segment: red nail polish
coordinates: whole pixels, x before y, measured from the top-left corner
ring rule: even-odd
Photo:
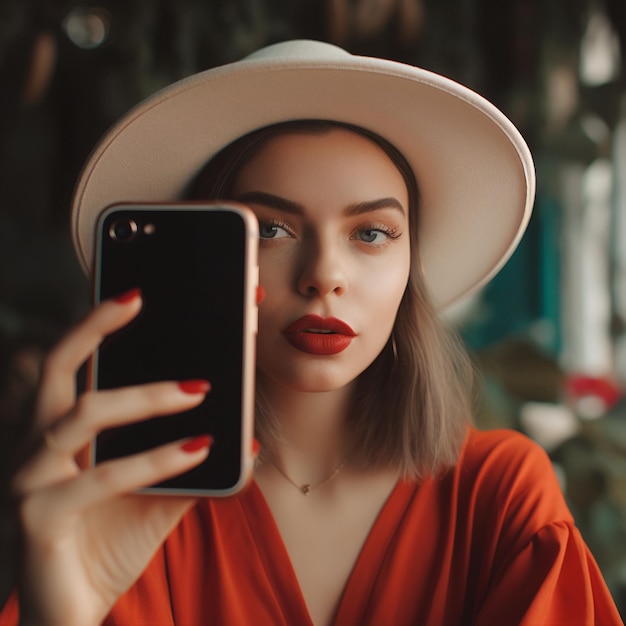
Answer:
[[[266,295],[266,293],[263,287],[259,285],[257,288],[256,301],[257,305],[261,303],[264,299]]]
[[[213,438],[209,435],[202,435],[191,439],[185,443],[181,445],[181,449],[185,452],[190,453],[196,452],[202,449],[207,448],[211,446],[213,442]]]
[[[140,295],[141,291],[139,288],[134,288],[114,298],[114,301],[120,304],[128,303],[133,300]]]
[[[252,449],[253,455],[257,456],[259,452],[260,452],[261,446],[260,442],[255,438],[256,439],[253,439]]]
[[[177,382],[179,387],[184,393],[191,394],[197,394],[206,393],[210,390],[211,386],[209,382],[204,380],[190,380],[186,381]]]

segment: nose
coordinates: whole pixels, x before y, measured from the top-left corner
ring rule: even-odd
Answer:
[[[340,296],[346,292],[348,283],[346,272],[346,263],[336,245],[329,242],[311,241],[307,245],[303,246],[301,264],[297,282],[298,292],[302,295],[309,297],[313,296],[324,297],[332,294]]]

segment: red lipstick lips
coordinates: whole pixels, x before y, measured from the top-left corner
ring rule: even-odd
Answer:
[[[335,318],[325,318],[315,315],[306,315],[289,325],[283,332],[286,339],[295,348],[305,353],[317,355],[331,355],[339,353],[348,347],[356,334],[346,323]]]

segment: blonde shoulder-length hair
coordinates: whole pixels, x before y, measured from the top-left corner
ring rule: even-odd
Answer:
[[[407,286],[398,310],[392,334],[387,345],[373,362],[358,378],[349,420],[354,444],[350,462],[364,468],[397,467],[406,479],[423,479],[446,470],[456,464],[471,419],[473,372],[469,357],[458,335],[442,322],[428,294],[420,262],[416,227],[411,227],[411,269]],[[295,120],[261,128],[235,140],[210,160],[191,184],[187,196],[194,199],[221,200],[232,199],[232,189],[242,167],[252,159],[271,138],[288,133],[323,134],[338,128],[349,130],[367,138],[383,149],[402,174],[408,189],[410,226],[419,222],[419,189],[413,171],[401,153],[385,139],[363,128],[341,122],[322,120]],[[258,388],[256,400],[256,424],[257,436],[265,449],[271,449],[271,442],[281,436],[280,426]]]

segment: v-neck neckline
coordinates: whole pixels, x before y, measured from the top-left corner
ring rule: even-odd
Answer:
[[[378,580],[378,575],[396,531],[414,492],[415,485],[399,479],[390,491],[362,545],[340,597],[332,626],[350,623],[361,623],[361,618],[367,611],[367,601]],[[242,501],[242,507],[265,570],[291,622],[309,626],[313,625],[298,578],[281,534],[268,503],[258,484],[254,480]]]

